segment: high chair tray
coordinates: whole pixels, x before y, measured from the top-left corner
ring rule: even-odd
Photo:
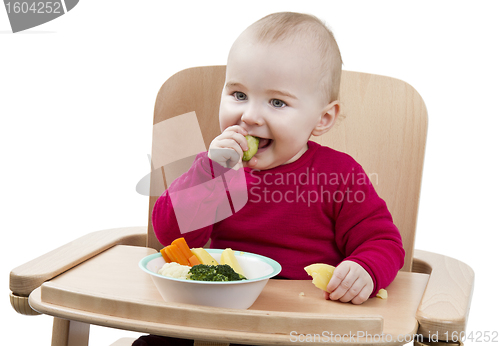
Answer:
[[[307,340],[323,345],[330,343],[349,342],[359,344],[396,345],[410,342],[418,327],[415,315],[427,283],[428,275],[424,274],[401,272],[387,289],[389,299],[372,298],[360,305],[325,300],[322,292],[313,285],[310,280],[270,280],[255,303],[247,310],[217,308],[164,302],[148,274],[140,270],[138,263],[140,259],[157,251],[151,248],[117,245],[47,282],[32,292],[29,301],[31,306],[39,312],[58,317],[87,323],[160,335],[195,339],[270,345],[285,345]]]

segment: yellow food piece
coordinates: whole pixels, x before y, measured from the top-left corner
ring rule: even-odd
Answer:
[[[198,259],[201,263],[201,264],[210,265],[218,265],[217,261],[204,249],[202,248],[194,248],[190,250]]]
[[[384,289],[380,289],[376,296],[377,297],[382,299],[386,299],[388,298],[388,294],[386,290]]]
[[[316,264],[312,264],[304,268],[309,275],[313,277],[312,283],[318,288],[327,291],[327,286],[333,275],[335,267],[327,264],[322,264],[318,263]],[[376,297],[383,299],[388,299],[388,294],[385,289],[380,289],[377,294]]]
[[[222,252],[221,257],[221,264],[228,264],[235,272],[244,276],[244,275],[243,271],[234,254],[234,252],[231,248],[227,248]]]
[[[327,286],[331,278],[332,278],[335,267],[327,264],[315,263],[317,264],[312,264],[304,268],[309,275],[313,277],[312,283],[318,288],[324,291],[327,291]]]

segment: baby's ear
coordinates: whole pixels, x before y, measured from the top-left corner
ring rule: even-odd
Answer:
[[[340,111],[340,105],[338,100],[336,100],[327,105],[323,110],[320,118],[316,126],[312,131],[312,135],[319,136],[329,131],[334,125]]]

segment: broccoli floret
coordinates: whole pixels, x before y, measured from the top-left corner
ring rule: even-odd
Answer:
[[[188,275],[188,279],[192,280],[203,281],[214,281],[212,280],[217,273],[217,272],[214,265],[207,265],[199,264],[201,265],[196,265],[192,267],[189,271]]]
[[[209,281],[232,281],[228,279],[228,277],[221,274],[217,274],[213,276],[212,280]]]
[[[246,279],[244,276],[239,274],[234,271],[232,267],[226,264],[222,265],[218,265],[217,268],[217,272],[222,275],[228,277],[228,281],[236,281],[244,279]]]
[[[227,264],[223,265],[209,265],[199,264],[201,265],[196,265],[191,268],[188,274],[188,279],[192,280],[203,281],[233,281],[246,279],[244,276],[237,273]]]

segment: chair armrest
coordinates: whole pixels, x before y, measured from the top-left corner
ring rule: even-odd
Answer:
[[[444,340],[451,341],[464,336],[472,297],[474,282],[474,271],[466,264],[458,260],[439,254],[419,250],[415,250],[412,271],[417,272],[422,272],[430,274],[428,282],[416,314],[419,325],[418,333],[426,337],[433,336],[437,336],[439,340]]]
[[[115,245],[123,245],[146,246],[146,241],[147,227],[128,227],[103,230],[90,233],[60,247],[24,264],[12,270],[10,274],[10,289],[15,296],[27,297],[30,293],[44,282],[83,262],[88,259],[110,248]]]

